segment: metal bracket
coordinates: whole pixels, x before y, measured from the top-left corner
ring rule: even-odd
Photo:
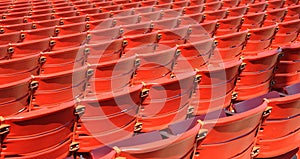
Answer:
[[[79,147],[79,142],[72,142],[70,145],[69,150],[70,152],[74,152],[78,150],[79,150],[80,146]]]
[[[144,88],[141,92],[140,97],[143,98],[147,97],[149,94],[149,89]]]
[[[251,157],[253,158],[257,156],[260,152],[260,147],[254,146],[251,153]]]
[[[0,127],[0,135],[4,135],[9,133],[10,129],[10,125],[6,124],[1,124]]]
[[[137,122],[134,127],[134,132],[138,132],[142,130],[142,125],[144,125],[140,122]]]
[[[82,105],[78,105],[77,107],[76,105],[75,111],[75,115],[83,116],[82,115],[84,114],[86,107]]]

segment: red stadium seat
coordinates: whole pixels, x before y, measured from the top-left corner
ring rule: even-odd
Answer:
[[[263,12],[267,9],[268,5],[266,2],[260,2],[256,3],[250,4],[248,6],[249,8],[248,13],[256,13]]]
[[[108,12],[121,10],[121,6],[123,5],[110,5],[112,6],[108,6],[102,7],[100,8],[101,12]]]
[[[276,9],[265,12],[267,13],[266,21],[265,19],[264,23],[265,27],[266,25],[270,25],[275,23],[279,23],[283,21],[287,12],[287,9],[285,8],[279,8],[281,9]]]
[[[204,127],[206,130],[207,128],[209,132],[206,137],[203,141],[201,145],[198,146],[197,150],[198,158],[234,158],[240,155],[245,152],[249,152],[245,158],[251,158],[256,156],[258,152],[254,146],[256,139],[256,135],[259,128],[264,119],[270,114],[270,108],[267,107],[267,103],[260,101],[253,101],[249,100],[240,103],[234,104],[233,107],[236,111],[234,113],[230,113],[230,111],[226,109],[225,110],[218,110],[209,114],[204,115],[199,119],[206,119]],[[223,153],[211,153],[216,151],[216,150]],[[234,150],[231,149],[234,148]]]
[[[21,34],[23,43],[24,42],[35,40],[41,40],[45,38],[49,38],[54,36],[56,35],[55,30],[55,28],[53,27],[48,27],[46,28],[30,30],[22,31]]]
[[[164,10],[171,9],[172,8],[172,4],[170,3],[166,3],[164,4],[160,4],[152,6],[154,7],[154,11]]]
[[[33,22],[33,26],[34,24],[37,28],[41,29],[42,28],[53,27],[57,25],[59,25],[60,21],[59,19],[53,19],[51,20],[45,20]]]
[[[148,1],[142,1],[141,4],[142,7],[147,6],[153,6],[158,4],[158,1],[156,0],[150,0]]]
[[[92,64],[96,64],[100,62],[106,62],[119,59],[122,55],[123,51],[127,44],[127,42],[122,39],[115,39],[117,40],[108,41],[100,43],[90,44],[86,45],[86,49],[88,53],[88,57],[87,61]]]
[[[202,76],[199,84],[196,89],[195,95],[193,97],[191,105],[194,107],[196,115],[201,115],[220,109],[225,108],[231,104],[231,100],[236,97],[232,95],[235,88],[235,84],[239,74],[244,69],[244,65],[240,59],[239,61],[221,64],[210,64],[206,67],[204,67],[198,70],[198,75]]]
[[[19,17],[21,18],[15,18],[5,19],[1,19],[0,21],[0,25],[11,25],[18,24],[26,22],[26,19],[23,17]]]
[[[5,126],[9,128],[9,132],[4,133],[4,135],[8,135],[4,139],[2,146],[7,147],[1,151],[1,157],[12,156],[16,156],[26,158],[38,158],[43,156],[42,154],[49,150],[59,148],[63,149],[63,153],[62,151],[53,152],[50,156],[57,157],[67,157],[69,149],[71,148],[71,140],[73,133],[73,128],[76,117],[74,113],[75,107],[73,102],[63,104],[58,107],[50,109],[45,108],[29,112],[25,112],[14,116],[4,118],[1,122],[1,126]],[[25,145],[29,147],[25,149],[23,147]],[[69,145],[62,147],[66,143]]]
[[[232,8],[228,8],[229,13],[228,16],[229,17],[241,16],[247,14],[248,10],[248,8],[245,4],[244,6],[241,6]]]
[[[40,69],[41,74],[47,74],[69,70],[75,69],[83,66],[85,61],[86,61],[87,51],[84,47],[81,46],[79,47],[68,48],[56,51],[44,52],[41,53],[41,58],[45,60],[42,63],[41,71]]]
[[[206,23],[208,21],[212,21],[220,19],[225,19],[227,17],[228,13],[229,13],[227,9],[221,9],[223,10],[211,11],[205,11],[204,14],[206,16],[205,19]]]
[[[151,6],[147,7],[144,7],[134,8],[134,13],[136,14],[140,14],[153,12],[153,7]]]
[[[12,32],[14,33],[10,33],[0,34],[0,40],[1,38],[0,43],[0,45],[6,45],[10,43],[15,43],[19,42],[23,39],[25,38],[21,37],[21,33],[19,32]]]
[[[113,18],[107,18],[107,19],[92,21],[87,22],[87,26],[89,29],[90,30],[96,30],[107,29],[115,26],[116,22],[115,21]]]
[[[163,51],[159,51],[154,53],[150,52],[146,52],[138,54],[138,58],[142,61],[139,67],[136,72],[136,74],[133,79],[134,83],[138,83],[150,81],[162,78],[167,75],[170,74],[173,69],[176,59],[179,55],[177,50],[175,49],[177,48],[170,48],[172,49],[167,49]]]
[[[173,29],[169,29],[161,30],[160,29],[159,34],[161,34],[161,38],[159,42],[159,44],[168,46],[172,48],[173,47],[180,44],[184,44],[185,42],[188,38],[191,33],[192,30],[187,26],[184,26],[182,27],[177,28]]]
[[[125,36],[128,36],[142,34],[150,33],[152,31],[153,27],[153,26],[151,22],[142,22],[140,23],[134,24],[121,26],[122,31],[123,29],[123,34],[121,35]]]
[[[188,41],[191,42],[195,42],[203,40],[207,40],[213,37],[218,27],[217,21],[213,21],[209,22],[206,22],[194,25],[191,25],[190,27],[192,30],[192,34],[190,36]]]
[[[55,18],[60,18],[71,17],[79,15],[79,12],[75,11],[76,10],[71,10],[71,11],[57,12],[53,14]]]
[[[88,39],[87,38],[87,33],[85,32],[81,33],[77,33],[63,36],[57,37],[52,37],[50,41],[50,45],[51,51],[54,51],[67,48],[73,47],[77,47],[82,45],[86,43]]]
[[[299,13],[300,11],[300,5],[294,5],[287,7],[288,11],[286,17],[285,15],[284,21],[287,21],[299,19],[300,15]]]
[[[172,4],[172,8],[181,8],[189,6],[189,2],[187,1],[182,1],[178,2],[173,2]]]
[[[30,30],[34,28],[34,27],[33,23],[20,23],[22,24],[17,24],[4,26],[0,26],[0,33],[8,33],[15,32],[23,30]]]
[[[100,13],[100,9],[96,8],[88,8],[86,9],[80,9],[77,11],[81,14],[80,15],[95,14]]]
[[[87,14],[87,20],[90,21],[99,20],[109,18],[112,16],[110,12],[107,12],[103,13],[99,13],[91,14]]]
[[[233,8],[238,6],[240,2],[240,0],[223,0],[223,4],[222,7],[225,8]]]
[[[135,24],[140,22],[141,17],[138,15],[133,15],[129,16],[124,16],[116,18],[113,19],[116,21],[116,26],[124,25]]]
[[[170,19],[165,19],[154,21],[152,23],[154,27],[152,28],[155,30],[170,29],[172,29],[178,27],[180,24],[180,19],[178,18],[168,18]]]
[[[217,46],[210,60],[211,63],[226,62],[239,60],[242,55],[242,50],[245,46],[249,37],[249,35],[247,31],[243,31],[241,32],[240,32],[218,36],[215,37],[215,41],[217,42]]]
[[[218,36],[227,34],[231,33],[238,32],[243,22],[242,16],[238,16],[236,17],[232,17],[231,19],[231,17],[224,19],[222,19],[218,20],[219,27],[218,27],[216,32],[215,35]]]
[[[267,5],[267,10],[272,10],[282,8],[285,3],[285,0],[271,0],[267,2],[268,6]]]
[[[106,42],[108,40],[112,40],[120,38],[122,35],[123,29],[122,31],[121,27],[112,27],[114,28],[104,29],[88,31],[89,40],[88,41],[89,44],[95,44],[103,42]]]
[[[296,40],[297,40],[298,35],[300,30],[300,21],[299,19],[297,20],[290,21],[286,22],[283,22],[278,24],[279,29],[272,44],[273,47],[284,46],[284,45],[288,45],[292,42]]]
[[[73,34],[84,32],[89,29],[87,24],[85,23],[87,22],[80,22],[82,23],[77,23],[64,25],[56,26],[55,30],[56,36],[61,36]]]
[[[163,10],[162,15],[163,13],[163,19],[171,18],[175,18],[180,16],[184,14],[184,9],[182,8],[177,8],[173,9],[169,9]]]
[[[146,22],[160,20],[162,18],[163,14],[163,12],[161,11],[156,11],[147,13],[142,13],[140,14],[141,18],[141,22]]]
[[[61,18],[60,21],[60,25],[74,24],[77,23],[75,24],[80,23],[82,23],[86,21],[86,15],[84,15],[80,16],[69,17]]]
[[[127,87],[131,85],[131,80],[135,73],[136,68],[139,66],[139,60],[137,60],[135,56],[131,56],[133,57],[119,59],[117,60],[104,62],[97,64],[92,65],[91,68],[95,70],[94,76],[92,76],[90,81],[89,88],[91,94],[99,94],[107,92],[116,91],[120,90],[125,87]]]
[[[299,60],[289,61],[282,61],[282,59],[278,65],[278,70],[276,70],[276,73],[281,74],[291,73],[295,73],[299,71],[300,71],[300,62]]]
[[[138,54],[149,53],[146,51],[154,51],[156,46],[159,41],[161,37],[161,35],[156,32],[152,32],[150,33],[138,35],[127,36],[123,38],[127,41],[127,45],[124,51],[126,52],[124,53],[130,55],[134,54]]]
[[[195,13],[197,14],[193,14],[185,15],[180,17],[181,21],[180,25],[183,26],[197,24],[202,23],[205,18],[204,14],[200,13]]]
[[[206,66],[207,65],[212,53],[213,52],[215,48],[213,39],[207,39],[209,40],[205,40],[196,42],[190,42],[186,44],[183,44],[178,46],[178,50],[180,51],[180,54],[176,62],[174,69],[175,74],[179,72],[185,72],[192,71],[195,69],[199,69]]]
[[[138,85],[133,87],[128,88],[124,88],[124,90],[112,93],[109,92],[105,94],[105,96],[99,94],[99,95],[82,100],[80,104],[86,107],[86,113],[82,117],[76,132],[78,134],[77,139],[80,143],[81,147],[79,151],[84,152],[88,152],[95,148],[121,140],[127,138],[131,137],[134,131],[134,126],[136,122],[137,110],[141,103],[141,95],[143,91],[143,85]],[[98,125],[106,125],[105,127]]]
[[[208,2],[204,4],[205,8],[205,11],[216,11],[221,9],[223,5],[221,1],[216,1],[214,2]]]
[[[277,25],[271,25],[273,26],[260,27],[262,28],[249,29],[249,34],[251,35],[248,41],[247,42],[245,49],[243,50],[243,54],[246,55],[254,55],[263,51],[267,49],[271,46],[273,40],[278,30],[278,29]]]
[[[272,70],[276,66],[278,62],[278,58],[281,53],[281,49],[277,50],[273,50],[262,52],[258,54],[255,56],[245,56],[244,58],[244,62],[245,62],[247,66],[243,71],[241,76],[247,75],[248,74],[254,74],[252,78],[257,79],[255,80],[249,80],[249,82],[244,83],[242,78],[237,82],[237,86],[236,90],[238,93],[238,100],[244,100],[252,98],[256,96],[264,94],[268,92],[269,92],[270,88],[273,84],[273,81],[271,77],[273,76],[272,71],[268,73],[267,74],[268,70]],[[245,77],[244,77],[246,81],[247,77]],[[247,78],[251,78],[251,75],[249,77]],[[265,80],[267,79],[269,75],[269,79]],[[261,74],[261,77],[258,75]]]
[[[173,78],[168,77],[159,79],[160,80],[154,80],[150,82],[145,84],[145,88],[149,89],[149,94],[142,103],[141,108],[139,111],[140,117],[137,119],[140,124],[141,128],[140,132],[149,132],[155,130],[160,130],[165,128],[169,125],[185,119],[187,115],[187,111],[189,107],[189,103],[191,95],[199,81],[198,76],[196,78],[195,72],[191,72],[193,73],[189,73],[178,75]]]
[[[39,53],[44,51],[48,51],[50,47],[50,38],[44,38],[46,39],[38,40],[33,40],[28,42],[18,43],[10,44],[8,49],[7,52],[9,57],[12,58],[22,57],[30,55],[39,54]]]
[[[202,122],[191,119],[189,120],[170,125],[166,131],[168,132],[165,136],[157,131],[142,134],[114,143],[110,144],[110,146],[101,147],[93,150],[91,153],[91,157],[96,159],[101,158],[105,158],[116,159],[122,157],[135,159],[148,157],[160,159],[165,158],[169,159],[174,158],[189,158],[194,156],[193,150],[200,144],[205,137],[207,132],[206,130],[202,130]],[[137,151],[136,147],[140,147]]]
[[[205,1],[203,0],[190,0],[190,6],[200,5],[205,3]]]
[[[284,55],[281,59],[281,60],[286,61],[298,61],[300,58],[300,47],[299,43],[294,43],[288,46],[282,47],[282,51],[284,54]]]
[[[0,103],[0,111],[1,109],[0,115],[3,117],[12,116],[10,115],[15,115],[25,110],[29,107],[31,100],[32,95],[35,89],[34,84],[31,84],[32,80],[31,77],[27,77],[22,80],[14,79],[16,80],[9,82],[11,83],[6,83],[5,80],[1,80],[2,85],[1,83],[0,91],[2,95],[1,94]],[[1,72],[1,77],[5,76],[5,74],[2,74],[2,70]],[[1,65],[2,67],[2,62]]]
[[[193,6],[189,6],[184,8],[185,10],[185,14],[193,14],[202,13],[203,12],[205,7],[203,6],[205,5],[195,5]]]
[[[266,16],[265,12],[260,12],[258,13],[254,13],[248,14],[243,16],[244,20],[243,24],[242,25],[242,30],[257,28],[261,27],[264,22],[264,21],[266,17]]]
[[[51,107],[58,106],[63,103],[66,102],[71,101],[82,96],[83,96],[84,90],[85,86],[86,88],[86,83],[88,79],[92,74],[92,71],[86,67],[83,67],[72,70],[69,70],[61,72],[57,72],[55,73],[36,76],[35,75],[34,80],[39,82],[39,86],[34,95],[34,99],[33,103],[37,106],[42,108],[43,107]]]

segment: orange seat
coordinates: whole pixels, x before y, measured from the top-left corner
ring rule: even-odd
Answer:
[[[205,40],[197,42],[190,42],[186,44],[183,44],[178,46],[178,50],[180,51],[180,55],[179,55],[175,65],[174,69],[175,75],[176,73],[185,72],[190,72],[194,70],[195,69],[199,69],[206,66],[208,63],[212,53],[215,50],[214,41],[210,39],[207,40]]]
[[[124,38],[127,42],[127,45],[124,51],[125,51],[126,56],[130,56],[134,54],[139,54],[148,53],[149,51],[153,52],[155,50],[156,46],[159,41],[161,37],[161,35],[156,32],[151,32],[151,33],[136,35],[128,36],[124,36]]]
[[[130,16],[124,16],[116,18],[113,19],[116,21],[116,26],[126,25],[139,23],[141,18],[139,15],[132,15]]]
[[[206,22],[198,24],[192,25],[190,27],[192,30],[192,32],[188,40],[188,42],[197,42],[203,40],[207,40],[213,37],[218,27],[217,21],[212,21],[210,22]]]
[[[155,11],[161,10],[165,10],[170,9],[172,8],[172,4],[170,3],[164,3],[166,4],[161,4],[155,5],[153,6]]]
[[[182,27],[177,28],[173,29],[169,29],[161,30],[160,29],[159,34],[161,34],[161,38],[159,42],[160,46],[161,45],[169,46],[171,48],[177,46],[175,45],[183,44],[185,43],[191,33],[192,30],[187,26],[184,26]]]
[[[106,18],[108,19],[104,19],[92,21],[87,22],[87,23],[89,30],[96,30],[107,29],[115,26],[116,23],[114,19],[112,18]]]
[[[114,92],[110,92],[104,93],[94,96],[89,97],[83,100],[82,100],[80,104],[86,107],[86,113],[82,117],[79,123],[79,126],[76,131],[77,135],[77,140],[81,143],[81,147],[79,151],[84,152],[88,152],[95,148],[121,140],[129,137],[133,134],[134,130],[134,126],[136,122],[137,111],[140,106],[141,98],[143,87],[142,85],[138,85],[133,87],[125,87],[121,90]],[[107,125],[104,127],[101,125]]]
[[[248,7],[246,5],[242,5],[242,6],[232,8],[228,8],[229,13],[228,16],[229,17],[241,16],[247,14],[248,10]]]
[[[195,110],[195,115],[201,115],[229,106],[231,103],[232,99],[236,98],[233,93],[238,76],[243,69],[242,61],[240,61],[221,64],[211,64],[206,67],[202,68],[198,70],[198,74],[201,75],[201,81],[197,87],[191,103]]]
[[[110,12],[104,12],[106,13],[101,13],[87,14],[87,21],[91,21],[104,19],[109,18],[112,16]]]
[[[170,74],[173,69],[176,59],[179,55],[177,50],[176,47],[162,51],[152,52],[147,52],[139,54],[137,54],[137,58],[141,60],[140,64],[133,79],[134,84],[135,83],[148,82],[154,80],[162,78],[165,76],[169,76],[167,75]]]
[[[204,14],[206,16],[205,19],[206,23],[208,21],[212,21],[220,19],[225,19],[227,17],[228,13],[229,13],[227,9],[221,9],[223,10],[209,11],[205,11]]]
[[[15,79],[15,80],[8,83],[1,81],[2,85],[1,83],[0,91],[2,94],[0,100],[0,115],[4,117],[15,115],[29,108],[34,90],[36,89],[34,84],[32,83],[31,85],[32,79],[31,77],[28,77],[21,80],[19,79]],[[1,128],[1,123],[0,126]]]
[[[231,17],[224,19],[222,19],[218,20],[219,27],[218,27],[216,32],[215,35],[218,36],[232,33],[237,32],[238,32],[243,22],[242,16],[238,16],[236,17],[232,17],[231,19]]]
[[[49,38],[55,36],[56,32],[55,27],[46,27],[48,28],[37,29],[31,30],[21,31],[22,41],[24,42],[28,42],[34,40],[41,40],[45,38]]]
[[[50,41],[50,50],[53,51],[64,49],[72,47],[76,47],[81,46],[86,43],[87,43],[87,33],[85,32],[81,33],[76,33],[68,35],[66,35],[58,37],[52,37]]]
[[[79,47],[67,48],[65,49],[54,51],[45,52],[41,53],[42,58],[41,56],[42,61],[41,62],[42,66],[40,70],[41,75],[42,74],[46,74],[65,71],[75,69],[79,67],[82,67],[87,58],[88,52],[83,45]]]
[[[282,52],[283,50],[284,55],[281,59],[281,60],[290,61],[298,61],[300,58],[300,43],[294,43],[288,46],[282,47]]]
[[[270,10],[266,12],[267,14],[266,20],[264,22],[264,26],[269,25],[271,25],[275,23],[279,23],[283,21],[287,12],[287,9],[285,8],[282,8],[278,9]]]
[[[46,20],[38,21],[33,22],[33,25],[37,26],[36,27],[41,29],[42,28],[53,27],[57,25],[59,25],[60,21],[59,19],[54,19],[50,20]]]
[[[154,27],[153,28],[154,31],[166,29],[170,29],[177,28],[180,24],[180,19],[178,18],[167,18],[169,19],[165,19],[154,21],[152,23]]]
[[[221,1],[216,1],[214,2],[207,2],[204,4],[205,8],[205,11],[216,11],[221,9],[223,5]]]
[[[151,6],[146,6],[148,7],[144,7],[134,8],[134,13],[136,14],[140,14],[153,12],[153,7]],[[143,2],[142,0],[141,4]]]
[[[10,43],[16,43],[22,41],[20,40],[24,38],[21,37],[21,33],[19,32],[12,32],[14,33],[10,33],[0,34],[0,40],[1,38],[0,45],[6,45]]]
[[[122,29],[121,27],[112,27],[114,28],[102,29],[96,30],[96,29],[88,31],[89,40],[88,41],[89,44],[98,44],[103,42],[107,42],[108,40],[112,40],[119,39],[122,35],[123,30]]]
[[[184,8],[176,8],[174,9],[167,9],[162,11],[163,17],[163,19],[174,18],[181,16],[185,14]]]
[[[277,25],[271,25],[273,26],[268,26],[259,28],[249,29],[250,38],[249,39],[247,42],[245,49],[243,51],[243,55],[254,55],[268,49],[270,47],[275,36],[278,31],[278,29]]]
[[[233,8],[238,6],[240,2],[240,0],[223,0],[223,6],[221,7],[226,8]]]
[[[242,72],[240,81],[237,82],[237,86],[236,91],[238,92],[238,96],[237,99],[240,100],[244,100],[252,98],[266,93],[269,92],[270,88],[273,84],[272,75],[273,77],[273,71],[272,71],[276,66],[278,62],[278,58],[281,53],[281,49],[277,50],[273,50],[262,52],[258,54],[255,56],[245,56],[243,61],[247,64],[246,68]],[[245,81],[246,80],[247,81],[243,82],[243,77]],[[250,80],[252,79],[257,79],[255,80]],[[249,80],[246,79],[249,78]]]
[[[288,21],[295,20],[299,19],[300,13],[299,15],[300,10],[300,6],[299,4],[297,5],[292,5],[287,7],[288,11],[286,16],[284,20],[284,21]]]
[[[185,14],[193,14],[202,13],[204,10],[204,5],[198,4],[200,5],[192,5],[184,8],[185,10]]]
[[[249,4],[248,6],[249,8],[248,13],[256,13],[263,12],[267,9],[268,5],[268,3],[266,2],[259,2],[257,3]]]
[[[204,14],[200,13],[194,13],[196,14],[191,14],[185,15],[180,17],[181,21],[180,24],[181,26],[192,25],[202,23],[205,18]]]
[[[203,0],[190,0],[190,6],[200,5],[205,3],[205,1]]]
[[[266,17],[266,16],[265,12],[261,12],[257,13],[253,13],[247,14],[243,16],[244,20],[244,21],[241,28],[243,30],[249,29],[258,28],[262,26]]]
[[[195,147],[200,144],[205,137],[206,131],[201,129],[202,127],[201,121],[197,121],[193,119],[185,121],[176,123],[169,126],[166,131],[165,135],[161,135],[164,133],[159,133],[159,131],[155,131],[138,135],[115,143],[113,143],[108,146],[98,148],[91,151],[90,156],[91,158],[96,159],[104,158],[111,159],[115,159],[120,157],[133,158],[133,159],[149,157],[154,158],[161,159],[165,158],[169,159],[174,158],[182,158],[186,159],[190,158],[194,156],[193,152]]]
[[[82,23],[86,21],[86,15],[80,15],[82,16],[67,17],[61,18],[60,21],[60,25],[65,25],[77,23]]]
[[[299,19],[297,20],[290,21],[286,22],[283,22],[278,24],[279,29],[272,44],[273,47],[277,47],[281,46],[288,45],[292,42],[296,40],[298,36],[300,28],[300,21]]]
[[[88,57],[87,62],[88,62],[92,64],[96,64],[100,62],[107,62],[112,60],[116,60],[120,58],[122,56],[125,46],[126,48],[127,42],[123,40],[125,39],[117,39],[115,40],[104,42],[94,44],[90,44],[86,45],[86,50],[88,54]]]
[[[140,61],[134,56],[128,58],[124,58],[117,60],[112,61],[102,62],[98,64],[91,65],[91,68],[95,70],[94,76],[92,76],[89,85],[90,94],[94,94],[92,93],[98,94],[113,91],[117,91],[125,87],[127,87],[131,85],[131,80],[135,73]]]
[[[9,58],[13,58],[22,57],[30,55],[38,54],[41,52],[45,51],[49,51],[50,43],[50,38],[44,38],[46,39],[38,40],[34,40],[27,42],[10,44],[8,50],[7,49],[8,56]]]
[[[278,9],[283,7],[285,3],[285,0],[271,0],[267,2],[268,6],[267,5],[267,10],[271,10]]]
[[[23,30],[30,30],[34,28],[34,27],[33,23],[20,23],[22,24],[17,24],[2,26],[0,27],[0,31],[3,35],[3,33],[8,33],[15,32]]]
[[[255,143],[256,139],[256,135],[259,128],[261,124],[265,118],[270,113],[270,109],[267,107],[267,103],[260,101],[252,100],[248,100],[243,102],[232,105],[235,111],[236,112],[232,113],[227,109],[223,110],[217,110],[211,113],[198,117],[200,119],[205,119],[204,129],[208,129],[208,133],[202,144],[198,146],[197,150],[198,158],[234,158],[239,156],[245,152],[249,152],[245,158],[249,158],[254,157],[257,153],[257,149],[253,147]],[[216,151],[215,149],[223,153],[211,153]],[[234,151],[230,150],[234,147]]]
[[[163,12],[161,11],[152,11],[154,12],[142,13],[140,14],[141,18],[141,22],[146,22],[160,20],[163,16]]]
[[[210,60],[210,63],[217,63],[221,61],[226,62],[230,61],[234,61],[239,60],[242,54],[242,50],[246,44],[248,39],[249,39],[249,36],[247,31],[244,31],[240,32],[218,36],[215,37],[215,41],[217,42],[217,46]]]
[[[71,146],[71,140],[73,133],[73,127],[76,120],[76,116],[74,113],[75,107],[73,102],[63,104],[58,107],[50,109],[45,108],[33,111],[28,112],[24,112],[14,116],[2,118],[4,119],[1,122],[1,127],[8,128],[10,129],[6,132],[2,132],[1,136],[4,135],[4,139],[1,145],[7,147],[3,150],[2,148],[1,157],[16,156],[26,158],[40,158],[44,152],[50,149],[63,148],[63,153],[62,151],[54,152],[50,155],[53,157],[57,157],[61,156],[66,157]],[[27,146],[29,148],[24,149],[23,146]],[[69,145],[61,147],[66,143]]]
[[[5,19],[1,19],[0,21],[0,25],[9,25],[18,24],[26,22],[26,19],[23,17],[18,17],[20,18],[15,18]]]
[[[125,36],[128,36],[142,34],[146,34],[151,32],[153,28],[153,27],[151,22],[142,22],[140,23],[134,24],[121,26],[122,31],[123,29],[123,34],[121,35]]]
[[[187,116],[189,112],[188,112],[191,95],[199,81],[199,77],[195,75],[195,71],[190,73],[176,75],[172,78],[168,77],[155,80],[145,83],[145,88],[149,89],[149,95],[143,100],[139,114],[138,122],[140,123],[141,128],[140,132],[148,132],[156,130],[160,130],[165,128],[169,125],[176,122],[184,120]]]
[[[34,80],[39,82],[39,86],[35,94],[34,95],[35,100],[33,101],[36,106],[41,107],[49,107],[58,106],[63,103],[66,102],[71,101],[82,96],[83,96],[84,90],[86,86],[86,83],[90,76],[92,75],[93,71],[92,71],[85,66],[85,67],[78,68],[73,70],[69,70],[55,73],[36,76],[35,75]]]

